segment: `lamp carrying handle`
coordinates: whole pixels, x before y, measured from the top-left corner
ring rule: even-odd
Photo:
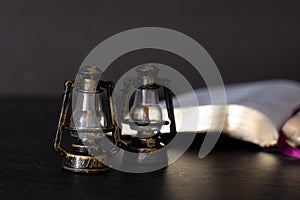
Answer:
[[[55,139],[54,146],[55,151],[57,151],[62,157],[66,157],[68,153],[61,145],[63,130],[63,129],[65,125],[69,103],[71,95],[74,85],[74,81],[70,80],[67,80],[65,83],[65,88],[62,105],[60,113],[58,125]]]
[[[101,87],[106,89],[108,100],[107,102],[109,106],[109,120],[111,124],[114,128],[112,135],[113,137],[113,143],[119,146],[122,144],[120,133],[120,129],[117,124],[115,120],[117,119],[117,115],[116,111],[115,104],[113,97],[113,95],[114,83],[111,81],[105,81],[99,80],[98,85],[98,87],[102,88]]]
[[[166,98],[166,105],[168,117],[170,121],[170,131],[173,136],[174,137],[177,132],[176,127],[175,117],[174,112],[174,108],[172,96],[172,91],[167,87],[163,86],[165,98]]]

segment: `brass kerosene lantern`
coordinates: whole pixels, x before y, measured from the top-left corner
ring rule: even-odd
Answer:
[[[176,133],[176,128],[172,98],[172,93],[168,87],[166,87],[168,80],[164,79],[158,78],[159,69],[155,66],[151,64],[147,64],[139,67],[136,69],[137,77],[125,79],[124,83],[123,98],[124,103],[122,107],[122,111],[121,120],[123,124],[127,124],[131,129],[136,131],[136,135],[132,136],[128,145],[128,151],[140,153],[150,153],[159,150],[169,143],[174,137]],[[165,102],[167,111],[167,116],[170,120],[163,120],[162,109],[159,103],[159,96],[164,96],[161,100]],[[163,125],[169,125],[170,131],[169,133],[161,133],[160,131]],[[130,108],[130,102],[131,90],[134,90],[133,103]],[[126,134],[123,129],[122,134]],[[153,161],[153,157],[149,160]],[[149,159],[151,154],[148,155]],[[143,161],[147,162],[145,158],[144,160]],[[164,95],[158,95],[162,93]]]
[[[102,147],[103,137],[107,137],[105,133],[111,132],[113,137],[113,142],[116,144],[119,137],[119,133],[113,117],[113,106],[112,97],[113,83],[100,80],[102,74],[101,70],[96,67],[89,66],[87,67],[81,67],[75,82],[70,80],[66,81],[64,95],[54,146],[55,150],[64,158],[63,169],[74,172],[91,173],[103,172],[109,170],[109,166],[102,164],[105,163],[109,163],[109,152]],[[77,140],[72,146],[70,152],[62,147],[62,137],[64,132],[69,132],[71,136]],[[102,106],[101,96],[103,89],[106,90],[106,94],[108,111],[108,117],[105,117]],[[72,113],[69,113],[71,101],[73,106]],[[67,120],[68,117],[71,120]]]

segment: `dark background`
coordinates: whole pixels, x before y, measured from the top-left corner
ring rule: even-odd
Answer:
[[[242,82],[273,78],[286,78],[300,80],[299,72],[300,52],[300,3],[296,0],[254,0],[250,1],[232,0],[197,0],[181,1],[177,0],[167,1],[141,0],[119,1],[84,1],[80,0],[60,1],[31,0],[23,1],[0,1],[0,57],[1,65],[0,96],[57,96],[61,94],[64,80],[74,78],[75,74],[86,55],[98,44],[107,38],[122,31],[138,27],[151,26],[170,28],[186,34],[198,41],[210,54],[219,68],[225,83]],[[122,69],[122,65],[132,66],[150,61],[154,61],[175,66],[177,62],[175,56],[163,56],[159,53],[140,53],[124,58],[114,66],[115,71]],[[190,77],[197,87],[197,77]],[[182,64],[181,69],[189,71],[189,68]]]

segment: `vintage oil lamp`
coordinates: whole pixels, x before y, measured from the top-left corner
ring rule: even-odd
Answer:
[[[176,133],[176,128],[172,98],[172,92],[166,87],[167,79],[162,79],[157,77],[159,70],[157,67],[151,64],[147,64],[139,67],[136,70],[137,77],[125,79],[124,83],[123,100],[125,100],[122,110],[121,120],[123,124],[127,124],[131,129],[136,131],[136,135],[132,136],[128,145],[129,151],[141,153],[147,153],[156,151],[168,144],[172,140]],[[162,109],[159,103],[160,101],[159,96],[163,96],[161,100],[165,102],[166,106],[168,120],[163,120],[162,113]],[[160,131],[163,125],[169,125],[171,132],[162,134]],[[133,103],[130,108],[130,95],[132,94],[131,90],[133,90]],[[123,129],[122,135],[126,134]]]
[[[64,158],[63,169],[74,172],[89,173],[94,173],[108,171],[110,167],[102,163],[109,163],[109,152],[103,148],[102,143],[106,133],[112,133],[112,143],[117,144],[119,137],[119,130],[115,122],[113,115],[113,111],[112,92],[114,84],[112,82],[100,80],[103,71],[93,66],[88,66],[86,67],[81,67],[75,82],[70,80],[66,81],[64,95],[59,120],[54,146],[55,150]],[[67,150],[62,147],[62,137],[64,132],[68,132],[76,141],[71,145],[71,150]],[[103,104],[101,96],[106,89],[106,94],[107,118],[105,115],[103,109]],[[71,104],[73,105],[73,109],[71,109]]]

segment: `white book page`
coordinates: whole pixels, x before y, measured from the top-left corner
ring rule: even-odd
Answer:
[[[231,105],[233,104],[240,105],[252,108],[260,112],[266,116],[274,125],[278,129],[284,124],[287,119],[289,119],[295,110],[300,107],[300,85],[298,82],[287,80],[269,80],[267,81],[261,81],[249,83],[235,84],[225,86],[227,99],[227,105]],[[210,105],[210,97],[207,89],[199,89],[195,91],[200,105]],[[191,93],[187,92],[179,96],[181,100],[192,107],[197,106],[195,105],[189,104]],[[180,106],[175,101],[175,107]],[[215,90],[219,90],[216,87]]]
[[[293,146],[300,146],[300,111],[297,113],[285,123],[282,129],[283,132],[286,137],[288,143]]]

